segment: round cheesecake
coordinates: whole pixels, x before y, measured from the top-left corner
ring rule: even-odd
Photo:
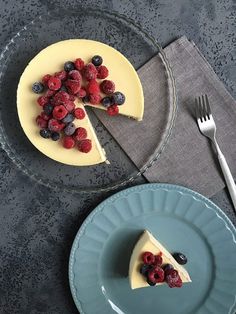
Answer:
[[[26,67],[19,81],[17,92],[17,109],[21,125],[26,135],[33,145],[40,151],[47,156],[59,162],[70,165],[81,166],[87,166],[101,163],[107,160],[105,152],[101,146],[97,137],[94,129],[87,114],[83,120],[74,120],[76,127],[80,126],[86,128],[88,133],[88,137],[92,142],[92,150],[88,153],[82,153],[77,148],[69,149],[65,149],[60,140],[56,142],[42,138],[39,134],[39,128],[36,123],[35,120],[43,109],[37,103],[37,98],[41,95],[33,93],[32,88],[33,82],[41,81],[44,74],[53,74],[63,70],[63,66],[66,61],[73,61],[78,58],[82,59],[87,63],[91,62],[91,58],[95,55],[100,55],[103,59],[103,63],[109,70],[109,75],[107,79],[114,81],[116,86],[116,90],[121,92],[125,95],[126,99],[125,103],[119,107],[119,114],[134,118],[138,121],[142,120],[144,109],[144,100],[142,86],[139,78],[135,70],[129,61],[119,52],[113,48],[105,44],[96,41],[81,39],[70,39],[53,44],[44,49],[35,56]],[[84,107],[81,101],[76,101],[76,107]],[[99,110],[105,108],[100,105],[91,105]],[[110,118],[116,123],[116,117],[110,117]]]

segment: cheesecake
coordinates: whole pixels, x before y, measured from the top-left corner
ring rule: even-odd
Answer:
[[[187,271],[183,266],[179,264],[169,251],[156,239],[154,237],[149,231],[145,230],[137,242],[134,248],[130,259],[129,270],[129,278],[131,289],[143,288],[151,285],[146,278],[140,271],[144,262],[143,261],[143,254],[151,252],[157,256],[161,257],[161,263],[158,267],[165,277],[163,270],[166,265],[171,266],[173,270],[177,271],[178,275],[179,275],[181,284],[191,282],[191,279]],[[154,285],[162,285],[167,283],[164,279],[160,281],[162,282],[158,282]]]
[[[94,54],[102,56],[104,63],[109,70],[109,74],[108,79],[115,82],[116,90],[121,91],[125,96],[125,103],[119,107],[119,114],[136,120],[141,121],[143,117],[144,107],[144,100],[142,86],[139,78],[135,70],[129,61],[117,50],[110,46],[103,43],[91,40],[81,39],[70,39],[55,43],[47,47],[38,53],[29,63],[22,74],[18,85],[17,94],[17,109],[20,122],[23,129],[27,137],[36,148],[44,154],[52,159],[65,164],[77,166],[89,166],[109,161],[107,161],[106,153],[99,141],[94,128],[86,111],[87,106],[97,108],[94,110],[103,110],[106,108],[100,104],[83,103],[79,98],[75,100],[76,107],[82,107],[85,111],[85,118],[82,120],[74,120],[75,127],[84,127],[87,131],[87,135],[92,144],[92,149],[86,154],[75,149],[66,150],[59,141],[49,141],[39,136],[39,130],[34,118],[40,113],[40,108],[37,104],[37,94],[33,93],[31,87],[34,82],[40,81],[46,73],[54,73],[59,71],[63,68],[63,64],[69,60],[74,60],[79,57],[84,60],[85,63],[89,63]],[[116,117],[110,117],[116,124]]]

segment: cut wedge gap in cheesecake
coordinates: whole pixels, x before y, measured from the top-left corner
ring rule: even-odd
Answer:
[[[133,250],[130,261],[129,268],[129,278],[131,289],[135,289],[140,288],[151,286],[167,284],[171,287],[181,287],[182,284],[191,282],[191,279],[187,271],[183,266],[179,264],[171,254],[149,231],[145,230],[140,237]]]

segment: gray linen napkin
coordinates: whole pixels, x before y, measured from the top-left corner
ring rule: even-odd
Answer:
[[[225,184],[215,155],[208,140],[200,134],[193,114],[194,110],[194,98],[202,94],[208,94],[213,114],[217,127],[217,138],[234,176],[236,175],[236,103],[217,76],[209,64],[195,45],[184,36],[169,45],[164,50],[172,68],[175,79],[178,98],[178,111],[175,126],[168,144],[158,160],[143,174],[149,182],[163,182],[183,185],[210,197],[223,188]],[[155,56],[142,67],[138,71],[143,86],[145,101],[145,114],[142,122],[136,122],[121,116],[115,117],[116,121],[107,117],[106,113],[96,110],[96,114],[133,162],[140,168],[149,155],[154,151],[156,144],[161,136],[161,131],[165,122],[166,113],[163,104],[164,94],[167,90],[165,86],[166,82],[162,64],[159,56]],[[153,98],[153,88],[157,92]]]

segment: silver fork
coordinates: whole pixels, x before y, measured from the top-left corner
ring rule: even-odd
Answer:
[[[231,197],[235,211],[236,209],[236,186],[228,165],[224,156],[220,149],[218,144],[216,140],[216,127],[211,111],[207,95],[203,95],[195,99],[196,115],[199,128],[202,134],[209,138],[213,143],[215,147],[220,165]]]

